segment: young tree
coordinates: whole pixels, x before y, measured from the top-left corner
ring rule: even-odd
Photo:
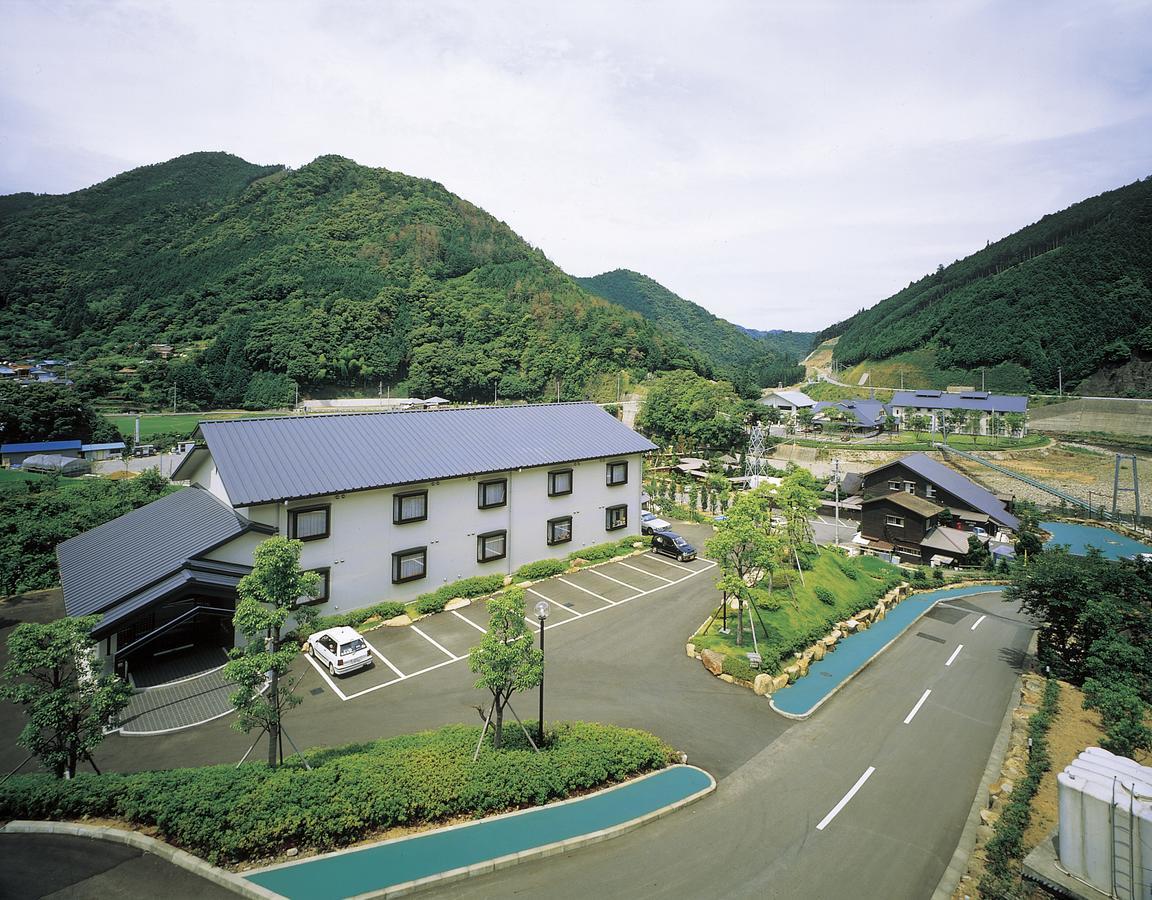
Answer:
[[[973,444],[976,445],[982,420],[982,414],[977,410],[968,410],[965,415],[966,425],[972,437]]]
[[[986,544],[973,534],[968,537],[968,549],[965,559],[966,564],[977,567],[987,568],[991,561],[991,554]]]
[[[72,778],[81,760],[86,760],[96,769],[91,753],[104,737],[105,728],[115,724],[119,713],[127,705],[133,689],[120,679],[110,675],[96,676],[90,671],[91,655],[95,644],[89,632],[101,621],[99,615],[81,618],[65,618],[47,623],[24,623],[16,627],[7,640],[9,660],[4,670],[0,694],[25,708],[27,722],[17,740],[58,777]]]
[[[929,418],[924,414],[918,413],[907,417],[907,425],[916,435],[918,441],[922,433],[928,429],[929,425]]]
[[[232,651],[232,659],[225,667],[224,676],[239,686],[231,699],[239,714],[234,727],[246,733],[259,726],[268,733],[268,765],[275,766],[283,757],[282,718],[285,711],[299,704],[302,699],[292,692],[300,678],[283,682],[297,653],[296,646],[282,647],[283,630],[291,618],[302,631],[308,631],[316,620],[317,610],[298,601],[314,594],[319,587],[319,575],[300,571],[299,564],[302,542],[274,536],[260,544],[255,550],[253,571],[239,581],[235,626],[249,639],[246,647]],[[266,682],[268,691],[260,693]]]
[[[1022,436],[1025,423],[1025,415],[1018,413],[1006,413],[1003,418],[1006,427],[1010,436]]]
[[[772,533],[771,518],[772,502],[765,485],[737,498],[729,511],[727,519],[717,525],[715,535],[706,542],[706,551],[709,557],[717,561],[721,575],[715,586],[727,597],[736,597],[738,605],[737,630],[737,646],[743,646],[743,615],[745,604],[751,602],[751,590],[776,569],[781,546],[781,540]]]
[[[513,588],[488,600],[489,627],[480,644],[471,649],[469,655],[469,669],[479,676],[474,684],[477,689],[485,689],[492,693],[494,718],[493,748],[501,748],[504,710],[515,692],[527,690],[538,686],[543,675],[543,654],[534,646],[525,626],[524,590],[519,588]]]
[[[1015,553],[1017,558],[1027,563],[1030,557],[1034,558],[1043,552],[1044,538],[1039,526],[1036,514],[1025,511],[1020,516],[1021,525],[1017,533],[1014,545]]]
[[[953,432],[958,433],[964,428],[968,420],[967,411],[962,409],[951,409],[947,414],[947,420]]]
[[[785,539],[794,557],[799,561],[799,554],[815,549],[815,539],[811,519],[820,506],[821,487],[808,470],[791,465],[776,493],[775,503],[783,512],[787,520],[785,528]]]
[[[803,431],[810,431],[815,413],[809,408],[800,408],[796,414],[796,419]]]

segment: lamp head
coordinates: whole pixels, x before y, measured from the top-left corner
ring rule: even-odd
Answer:
[[[547,602],[541,599],[534,607],[537,618],[542,619],[542,620],[547,618],[549,611],[549,606]]]

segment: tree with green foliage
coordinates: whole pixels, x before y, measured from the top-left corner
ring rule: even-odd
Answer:
[[[724,594],[724,602],[733,597],[737,599],[737,645],[743,646],[744,608],[751,600],[751,591],[777,568],[782,545],[780,538],[773,533],[771,521],[772,501],[767,484],[754,490],[741,494],[732,505],[725,520],[716,524],[716,532],[705,544],[706,554],[717,563],[721,574],[715,586]]]
[[[1025,563],[1042,553],[1044,548],[1044,536],[1035,513],[1025,509],[1020,516],[1020,525],[1016,533],[1014,548],[1016,557]]]
[[[234,649],[223,675],[238,686],[231,699],[239,714],[233,726],[246,734],[259,726],[268,736],[268,765],[273,767],[283,760],[283,736],[282,719],[285,712],[302,701],[293,691],[300,679],[288,680],[287,675],[299,651],[293,643],[285,647],[284,630],[291,620],[303,632],[308,632],[318,616],[316,610],[300,601],[313,597],[321,584],[316,573],[302,571],[299,566],[302,542],[281,537],[271,537],[256,547],[252,572],[240,579],[237,590],[238,598],[234,620],[235,626],[247,639],[246,647]]]
[[[991,562],[991,554],[986,543],[980,540],[977,535],[971,534],[968,538],[968,549],[964,559],[965,564],[970,566],[982,568],[988,568]]]
[[[73,778],[80,762],[86,760],[96,769],[91,753],[103,740],[107,729],[116,725],[118,715],[127,705],[133,689],[114,675],[97,675],[92,670],[96,647],[90,631],[99,624],[100,616],[76,618],[67,617],[46,623],[25,622],[17,626],[7,640],[8,659],[0,686],[0,695],[23,707],[28,721],[16,740],[59,778]]]
[[[816,551],[815,538],[811,519],[820,507],[822,486],[807,470],[791,463],[780,485],[776,490],[775,502],[787,519],[784,532],[787,545],[798,565],[802,565],[802,557]]]
[[[0,381],[0,437],[4,443],[14,443],[77,439],[87,442],[106,442],[119,440],[119,434],[114,425],[100,414],[87,399],[65,386],[58,384],[20,384],[9,381]]]
[[[807,432],[811,430],[815,414],[811,408],[801,408],[797,410],[795,418],[799,425],[801,430]]]
[[[1026,420],[1025,415],[1020,413],[1006,413],[1003,418],[1009,435],[1014,436],[1022,436],[1024,432],[1024,428]]]
[[[907,417],[907,428],[911,429],[916,436],[917,440],[920,440],[922,435],[929,427],[929,419],[927,415],[921,413],[917,413]]]
[[[494,596],[488,601],[489,627],[479,645],[472,648],[469,654],[469,668],[478,676],[474,687],[489,691],[492,697],[492,704],[486,721],[493,724],[493,748],[500,749],[502,745],[504,711],[515,692],[529,690],[539,685],[543,675],[543,654],[534,644],[525,626],[525,594],[522,588],[512,588]]]
[[[977,410],[968,410],[965,414],[965,425],[972,437],[973,445],[977,443],[982,421],[982,413]]]
[[[662,444],[677,444],[700,451],[733,452],[743,447],[748,439],[743,425],[749,406],[738,397],[729,383],[711,381],[690,371],[677,371],[656,376],[650,380],[648,397],[637,418],[637,427]]]

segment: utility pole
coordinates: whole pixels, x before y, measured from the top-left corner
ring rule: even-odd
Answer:
[[[981,366],[981,390],[983,393],[986,389],[985,384],[985,367]]]
[[[835,487],[835,527],[834,534],[835,540],[834,545],[839,547],[840,511],[840,462],[838,457],[835,457],[833,463],[833,475]]]
[[[904,378],[904,373],[901,369],[900,376],[900,388],[902,391],[905,389]]]
[[[1063,394],[1062,382],[1062,366],[1058,368],[1058,393],[1061,398]]]
[[[175,383],[173,385],[173,413],[175,414],[177,410],[177,387]]]

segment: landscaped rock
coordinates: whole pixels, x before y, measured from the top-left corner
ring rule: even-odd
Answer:
[[[782,673],[781,674],[772,676],[772,692],[774,695],[777,691],[781,691],[788,686],[788,676]]]
[[[723,681],[729,684],[733,684],[735,681],[734,677],[726,673],[721,673],[718,677]]]
[[[720,676],[723,670],[723,655],[713,650],[704,650],[701,655],[701,659],[702,663],[707,670],[714,675]]]
[[[775,677],[766,673],[762,673],[755,676],[753,683],[753,687],[754,693],[760,696],[765,696],[770,694],[774,691],[773,684]]]
[[[633,549],[642,549],[645,545],[641,542],[637,541],[632,543]]]
[[[800,676],[800,669],[798,663],[785,668],[784,674],[787,678],[789,683],[795,682]]]
[[[981,809],[980,816],[981,821],[984,825],[993,826],[999,817],[999,813],[990,809]]]
[[[796,664],[799,671],[799,677],[803,677],[807,675],[810,663],[809,658],[804,657]]]
[[[389,627],[394,627],[407,626],[412,624],[412,619],[405,613],[383,621],[383,625]]]
[[[585,559],[581,558],[577,558],[572,560],[572,567],[577,568],[588,565],[589,561]]]
[[[865,609],[857,613],[854,617],[858,623],[865,624],[869,622],[873,616],[874,610],[872,609]]]
[[[445,610],[450,611],[466,607],[472,604],[472,600],[467,598],[454,598],[445,605]]]
[[[686,646],[686,652],[689,657],[695,658],[696,654],[696,649],[694,644],[688,643]]]
[[[818,643],[812,647],[812,660],[817,661],[821,660],[825,657],[826,649],[822,643]]]
[[[507,587],[512,585],[514,580],[513,576],[510,574],[504,577],[503,582],[503,586]]]
[[[850,635],[856,633],[859,629],[859,623],[854,619],[849,619],[844,625],[844,631]]]

